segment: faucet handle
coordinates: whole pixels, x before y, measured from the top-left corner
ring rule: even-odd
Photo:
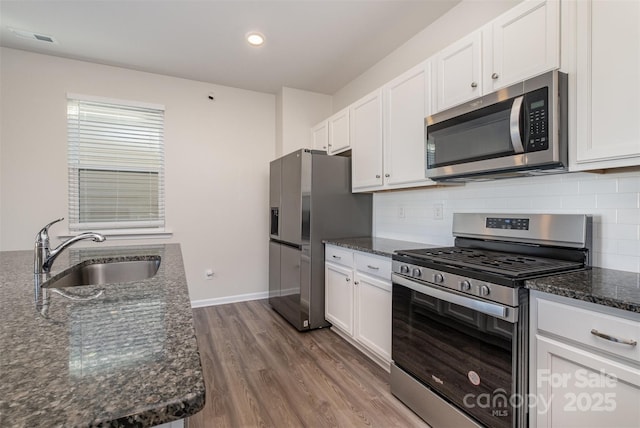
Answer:
[[[60,218],[51,222],[46,225],[40,230],[36,236],[36,242],[42,242],[46,240],[47,241],[49,240],[48,231],[49,227],[56,223],[61,221],[65,219],[64,218]]]

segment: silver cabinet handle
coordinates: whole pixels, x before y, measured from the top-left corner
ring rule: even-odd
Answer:
[[[478,86],[477,82],[472,82],[471,85],[472,88],[476,88]]]
[[[350,282],[351,279],[348,277],[345,278],[346,282]]]
[[[340,256],[332,255],[333,258],[340,260],[342,258]]]
[[[370,269],[377,270],[379,270],[379,267],[374,266],[370,265],[368,265],[366,266]]]
[[[385,177],[388,177],[386,178],[390,177],[390,174],[385,174]]]
[[[359,283],[359,281],[354,281],[354,285],[358,285]]]
[[[378,174],[376,174],[376,178],[380,178],[381,176]]]
[[[491,77],[491,78],[495,80],[499,78],[499,74],[497,73],[493,73]]]
[[[609,341],[629,345],[633,347],[637,345],[637,341],[632,339],[622,339],[603,333],[602,333],[595,329],[591,329],[591,334]]]

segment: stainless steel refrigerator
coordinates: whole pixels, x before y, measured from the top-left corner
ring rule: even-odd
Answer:
[[[324,317],[324,249],[323,240],[333,238],[367,236],[371,235],[372,219],[372,196],[368,194],[351,194],[351,161],[350,157],[328,156],[325,152],[302,149],[270,162],[270,231],[269,254],[269,302],[272,307],[300,331],[329,326]]]

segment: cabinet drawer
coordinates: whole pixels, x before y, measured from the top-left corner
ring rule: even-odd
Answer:
[[[330,245],[326,245],[325,252],[325,261],[334,263],[349,267],[353,267],[353,252],[342,248]]]
[[[382,278],[389,281],[391,277],[391,259],[386,257],[367,254],[359,252],[355,252],[355,262],[357,271]]]
[[[638,363],[640,359],[640,322],[617,317],[598,312],[550,301],[539,299],[537,306],[537,329],[544,331],[566,338],[592,348],[610,353]],[[598,336],[598,334],[629,341],[635,341],[636,345],[620,343]]]

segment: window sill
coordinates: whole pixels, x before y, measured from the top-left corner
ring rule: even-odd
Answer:
[[[120,230],[116,229],[117,230],[97,230],[95,231],[105,236],[109,240],[124,240],[147,239],[170,239],[173,235],[172,231],[165,229],[124,229]],[[90,232],[88,231],[84,231],[72,232],[66,231],[57,235],[58,238],[63,239],[67,239],[84,232]]]

